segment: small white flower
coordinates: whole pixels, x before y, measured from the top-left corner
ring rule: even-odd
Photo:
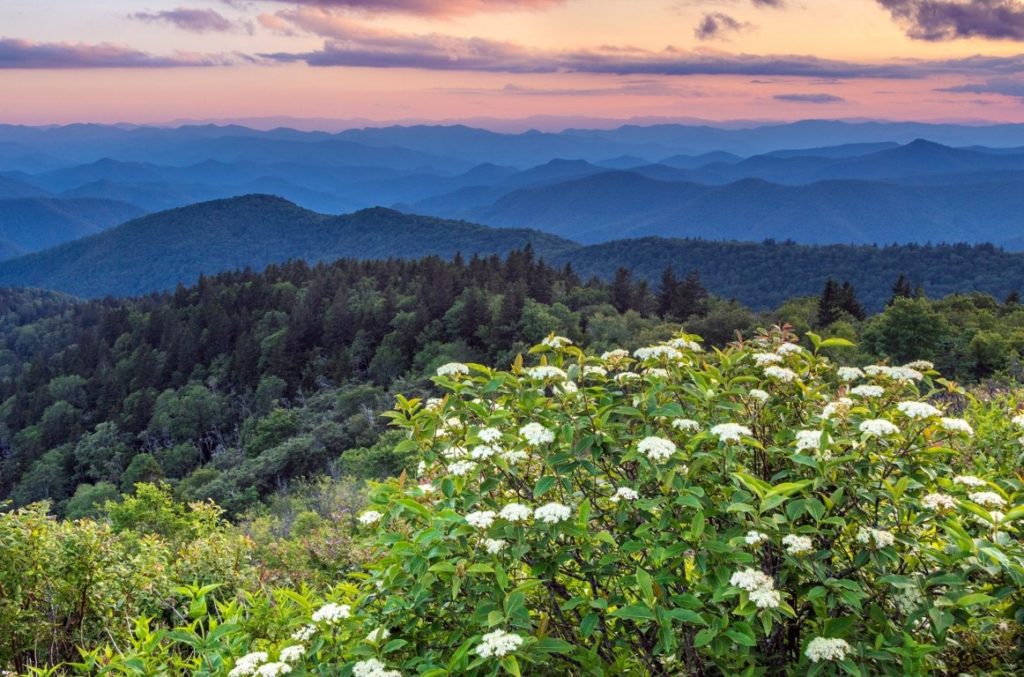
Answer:
[[[527,452],[520,450],[511,450],[503,452],[502,456],[508,463],[513,464],[521,462],[528,458]]]
[[[651,461],[657,462],[664,461],[671,457],[676,452],[677,448],[672,441],[662,438],[652,436],[648,436],[640,441],[637,446],[638,451],[648,456]]]
[[[1024,414],[1018,414],[1012,418],[1012,422],[1016,427],[1024,428]]]
[[[280,660],[290,663],[293,663],[301,659],[305,652],[305,647],[302,645],[291,645],[281,649],[279,656]]]
[[[429,483],[422,483],[417,485],[418,489],[424,494],[428,495],[436,491],[436,487]]]
[[[573,344],[573,342],[569,339],[565,337],[552,335],[546,338],[542,341],[542,345],[555,349],[559,349]]]
[[[740,571],[734,572],[730,580],[730,585],[740,588],[749,592],[764,587],[773,586],[774,584],[771,578],[762,571],[754,568],[748,568]]]
[[[639,497],[639,493],[631,488],[625,487],[621,487],[616,490],[616,492],[610,499],[613,503],[617,503],[623,500],[628,501],[636,501]]]
[[[402,677],[400,671],[387,669],[385,664],[375,658],[371,658],[366,660],[360,661],[354,664],[352,671],[352,677]]]
[[[615,376],[616,382],[621,384],[630,381],[636,380],[641,378],[639,374],[630,371],[626,371],[620,373]]]
[[[959,475],[953,478],[953,483],[974,488],[986,486],[989,484],[986,481],[972,475]]]
[[[776,350],[778,354],[783,355],[796,354],[804,352],[804,349],[800,346],[794,343],[782,343]]]
[[[476,467],[476,463],[472,461],[464,460],[453,462],[448,468],[450,473],[456,476],[463,476],[473,471]]]
[[[816,450],[820,448],[823,435],[823,431],[813,430],[801,430],[796,433],[796,451],[811,450]],[[827,435],[826,442],[827,444]]]
[[[664,345],[658,346],[651,346],[639,349],[634,352],[634,357],[641,360],[659,359],[664,358],[672,360],[680,359],[682,355],[678,350],[670,346]]]
[[[875,385],[859,385],[851,389],[850,393],[855,396],[865,398],[875,398],[883,396],[886,390],[883,387]]]
[[[477,445],[471,452],[470,457],[475,460],[484,460],[502,452],[499,447],[488,445]]]
[[[534,422],[526,425],[521,428],[519,432],[528,443],[534,446],[551,443],[555,438],[555,434],[538,423]]]
[[[268,660],[268,653],[259,651],[257,652],[252,652],[243,656],[236,660],[233,669],[228,673],[229,677],[243,677],[256,674],[257,668]]]
[[[323,622],[329,625],[334,625],[340,620],[349,618],[351,614],[351,606],[344,604],[328,603],[312,614],[312,618],[313,622]]]
[[[757,400],[763,403],[767,402],[770,397],[769,393],[761,389],[751,389],[747,395],[751,398]]]
[[[915,360],[904,365],[905,368],[921,371],[930,371],[934,370],[934,363],[926,360]]]
[[[314,625],[306,625],[292,633],[291,639],[299,641],[309,641],[317,631],[317,627]]]
[[[781,355],[774,353],[754,353],[752,357],[757,366],[764,367],[773,364],[781,363],[784,359]]]
[[[808,645],[805,654],[812,663],[817,663],[821,661],[840,661],[844,659],[851,650],[850,645],[843,639],[835,638],[815,637]]]
[[[776,366],[769,366],[764,369],[764,373],[766,377],[788,383],[797,379],[797,373],[788,368]]]
[[[375,510],[368,510],[360,515],[358,518],[359,522],[364,525],[370,525],[382,520],[383,514]]]
[[[373,644],[377,644],[381,641],[390,637],[390,631],[384,627],[379,627],[367,634],[366,641]]]
[[[769,540],[768,536],[761,532],[754,530],[749,530],[744,538],[745,542],[749,545],[755,546],[768,540]]]
[[[484,546],[488,553],[492,555],[496,555],[500,552],[507,546],[507,541],[500,539],[491,539],[489,538],[484,540]]]
[[[532,514],[532,509],[525,505],[517,503],[510,503],[502,508],[499,513],[499,517],[507,521],[518,522],[527,521]]]
[[[500,440],[502,436],[501,431],[495,428],[482,428],[477,434],[478,438],[485,443],[492,444]]]
[[[475,652],[480,656],[485,658],[492,657],[499,658],[513,652],[522,645],[523,639],[518,635],[500,629],[484,635],[481,639],[481,643],[475,648]]]
[[[526,371],[530,378],[537,380],[547,380],[551,379],[564,380],[567,376],[565,371],[557,367],[545,365],[532,367]]]
[[[649,368],[644,370],[644,375],[651,378],[666,378],[670,375],[667,369],[661,368]]]
[[[438,376],[447,376],[468,375],[469,373],[469,367],[463,363],[453,362],[440,366],[436,372]]]
[[[923,374],[917,370],[910,367],[894,367],[889,369],[888,374],[889,377],[897,381],[904,383],[923,379]]]
[[[941,512],[953,509],[956,505],[955,500],[950,496],[943,493],[935,492],[925,495],[922,499],[922,505],[927,508],[937,512]]]
[[[266,663],[259,667],[255,674],[259,677],[277,677],[291,672],[292,668],[288,663],[282,662]]]
[[[629,357],[628,351],[621,349],[616,349],[614,350],[605,352],[601,355],[601,359],[606,362],[617,363]]]
[[[485,529],[489,527],[493,524],[496,515],[494,511],[475,511],[465,515],[465,519],[468,524],[479,529]]]
[[[594,366],[585,366],[582,371],[583,376],[588,377],[590,376],[607,377],[607,371],[605,368],[598,366]]]
[[[966,434],[964,435],[973,436],[974,431],[970,424],[965,419],[944,417],[940,419],[942,428],[948,432],[953,433]]]
[[[674,429],[686,432],[694,432],[700,430],[700,425],[698,422],[691,419],[683,418],[677,418],[672,421],[672,426]]]
[[[534,510],[534,518],[539,521],[552,524],[564,521],[569,519],[571,515],[571,509],[567,506],[555,502],[551,502]]]
[[[850,398],[842,397],[835,401],[829,403],[822,409],[821,418],[824,420],[829,420],[837,416],[845,416],[853,405],[853,402]]]
[[[677,338],[672,340],[667,344],[672,347],[681,350],[688,350],[694,352],[703,352],[702,346],[696,342],[689,339]]]
[[[778,608],[781,602],[781,595],[779,591],[769,587],[763,587],[754,590],[749,593],[749,598],[758,608],[765,609],[771,609]]]
[[[424,404],[424,408],[431,411],[440,411],[444,403],[443,398],[428,398]]]
[[[975,492],[967,494],[971,501],[979,505],[990,508],[1000,508],[1006,506],[1006,501],[997,493],[989,491],[983,492]]]
[[[864,373],[861,369],[854,367],[840,367],[837,371],[838,376],[841,381],[847,382],[851,382],[864,377]]]
[[[856,540],[861,543],[878,549],[890,546],[895,543],[895,537],[891,532],[867,527],[860,527],[856,536]]]
[[[887,420],[881,419],[870,419],[862,422],[859,427],[860,432],[871,435],[881,437],[895,434],[899,432],[899,428]]]
[[[813,551],[813,543],[812,538],[791,534],[786,536],[782,539],[782,543],[786,548],[787,552],[792,555],[797,555]]]
[[[941,411],[929,403],[910,401],[905,401],[897,403],[897,409],[909,418],[916,419],[923,419],[941,415]]]
[[[716,425],[711,429],[711,433],[719,437],[719,440],[723,442],[740,441],[742,436],[752,436],[752,431],[747,427],[739,424],[731,423],[724,423]]]

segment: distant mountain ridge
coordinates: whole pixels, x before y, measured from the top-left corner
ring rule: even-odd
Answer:
[[[7,258],[20,253],[37,251],[96,233],[142,214],[143,210],[121,201],[86,198],[79,199],[44,197],[23,197],[10,199],[0,199],[0,242],[5,243],[0,249],[0,258]]]
[[[88,297],[135,295],[174,288],[178,283],[192,283],[201,275],[244,268],[259,269],[294,258],[312,262],[342,258],[416,258],[432,255],[444,257],[499,254],[530,245],[537,256],[557,265],[570,264],[583,275],[610,278],[620,266],[655,284],[665,267],[673,267],[680,276],[698,269],[711,292],[735,298],[756,308],[772,307],[794,295],[817,294],[828,275],[853,282],[866,305],[876,310],[886,301],[896,274],[904,273],[935,295],[978,290],[1001,296],[1024,287],[1024,254],[1010,253],[989,245],[903,246],[816,246],[779,242],[762,243],[647,237],[583,246],[563,238],[533,230],[489,228],[469,223],[404,214],[379,207],[341,216],[320,215],[273,196],[254,195],[205,203],[146,216],[99,234],[0,264],[0,286],[45,288]]]

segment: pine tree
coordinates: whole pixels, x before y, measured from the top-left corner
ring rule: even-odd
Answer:
[[[840,290],[840,297],[841,301],[840,306],[843,311],[859,321],[866,319],[866,312],[856,295],[854,288],[848,281],[844,281]]]
[[[886,305],[890,306],[899,298],[911,298],[914,294],[913,288],[909,280],[905,275],[901,273],[892,288],[892,296]]]
[[[673,312],[679,320],[684,321],[692,317],[704,318],[707,314],[708,292],[702,283],[698,272],[694,270],[689,272],[680,285],[678,290],[677,299]]]
[[[664,318],[668,318],[672,317],[674,308],[679,290],[679,282],[672,268],[667,266],[662,274],[657,294],[657,312],[660,317]]]
[[[613,306],[621,313],[625,312],[634,306],[634,288],[632,282],[630,270],[620,266],[616,272],[613,280],[611,292]]]
[[[826,327],[832,324],[838,319],[842,301],[842,293],[839,285],[832,277],[828,277],[818,301],[817,324],[818,327]]]

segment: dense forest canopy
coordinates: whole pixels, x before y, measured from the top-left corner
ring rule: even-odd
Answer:
[[[505,364],[553,330],[598,350],[670,336],[681,324],[718,346],[776,321],[858,341],[863,359],[932,359],[951,375],[966,380],[1016,377],[1024,347],[1024,310],[1013,296],[1004,303],[980,293],[931,301],[906,277],[892,287],[887,310],[866,320],[856,286],[831,280],[817,297],[797,297],[764,314],[708,293],[699,274],[678,275],[666,268],[652,285],[621,267],[608,282],[584,278],[570,265],[556,268],[541,262],[529,248],[500,257],[373,261],[345,260],[314,265],[298,262],[201,278],[196,285],[140,298],[81,301],[50,292],[6,291],[2,293],[0,372],[0,494],[20,505],[48,498],[55,509],[75,516],[141,480],[168,479],[184,499],[212,498],[230,511],[239,511],[298,477],[325,473],[383,475],[399,470],[402,460],[392,455],[379,412],[389,407],[394,392],[425,392],[435,366],[453,360]]]

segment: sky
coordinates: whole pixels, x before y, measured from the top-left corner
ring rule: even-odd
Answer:
[[[552,126],[572,119],[770,121],[816,118],[1024,122],[1024,0],[170,0],[1,0],[0,5],[0,122],[26,124],[85,122],[165,123],[175,120],[246,120],[283,117],[375,121],[488,121],[544,117]]]

